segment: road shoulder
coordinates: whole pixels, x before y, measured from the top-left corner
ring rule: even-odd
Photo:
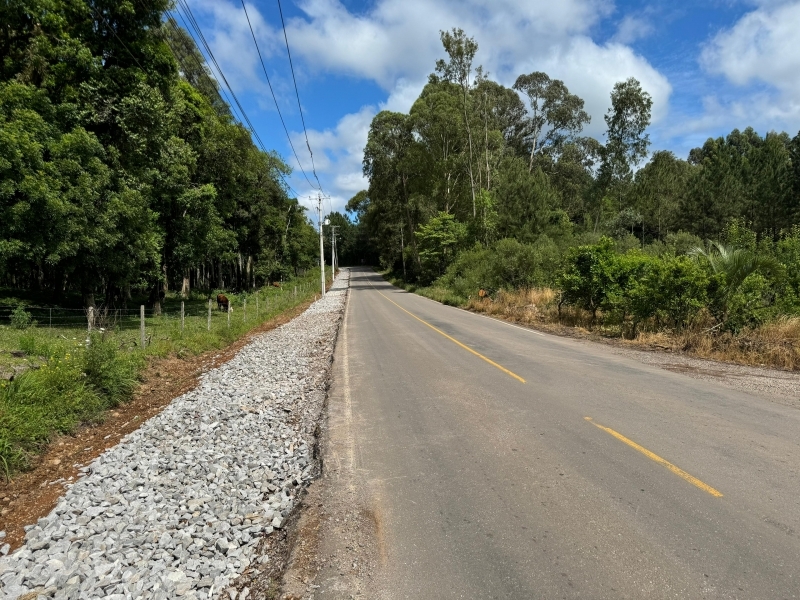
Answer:
[[[309,488],[302,505],[288,566],[284,574],[281,599],[288,600],[374,598],[374,580],[380,561],[380,513],[357,464],[357,444],[354,433],[355,426],[351,408],[347,330],[350,296],[337,342],[332,370],[332,382],[322,422],[320,441],[321,475]]]

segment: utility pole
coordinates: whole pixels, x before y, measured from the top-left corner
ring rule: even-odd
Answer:
[[[337,226],[331,225],[331,232],[332,242],[331,255],[332,269],[335,277],[336,267],[336,229],[341,226]]]
[[[323,229],[323,225],[321,213],[322,207],[322,195],[318,194],[318,218],[319,232],[320,254],[321,282],[321,298],[325,298],[325,275],[324,252]]]

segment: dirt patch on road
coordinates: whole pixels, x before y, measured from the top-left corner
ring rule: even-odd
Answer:
[[[61,436],[53,440],[46,451],[36,459],[32,470],[15,476],[10,482],[0,483],[0,531],[5,531],[12,550],[18,548],[24,539],[24,526],[34,523],[53,509],[67,486],[77,480],[80,468],[90,463],[107,449],[117,445],[123,437],[139,428],[145,421],[161,412],[172,400],[196,387],[200,375],[227,362],[255,336],[285,324],[308,308],[310,301],[294,308],[263,324],[224,349],[210,351],[196,356],[185,358],[170,357],[151,361],[143,375],[143,379],[132,401],[108,412],[102,423],[83,427],[70,436]]]
[[[282,583],[282,600],[350,600],[354,598],[375,598],[373,582],[378,568],[383,562],[379,493],[369,489],[359,468],[357,445],[354,433],[358,424],[354,423],[349,392],[349,361],[347,345],[347,307],[338,338],[332,372],[332,382],[318,437],[322,462],[321,476],[311,485],[299,509],[299,517],[295,525],[292,549]]]

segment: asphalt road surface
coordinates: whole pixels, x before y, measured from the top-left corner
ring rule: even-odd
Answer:
[[[333,385],[346,395],[353,426],[354,467],[368,489],[379,532],[380,561],[368,596],[392,599],[506,598],[722,598],[767,599],[800,598],[800,411],[761,397],[659,369],[610,353],[602,346],[546,335],[442,305],[392,287],[372,271],[354,268],[349,303],[335,361],[343,365]]]

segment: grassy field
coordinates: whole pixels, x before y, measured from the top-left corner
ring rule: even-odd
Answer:
[[[97,315],[90,334],[85,313],[50,321],[42,319],[46,308],[28,310],[36,322],[25,326],[17,320],[16,327],[8,317],[0,323],[0,471],[7,478],[31,465],[31,458],[42,451],[55,433],[69,433],[81,424],[101,420],[105,411],[130,399],[138,384],[140,373],[149,362],[168,356],[184,357],[224,347],[263,323],[319,295],[319,273],[312,271],[305,276],[285,283],[282,288],[270,287],[244,294],[226,294],[232,305],[231,314],[219,311],[214,301],[209,328],[208,294],[194,294],[184,301],[184,319],[182,327],[180,315],[181,298],[168,296],[163,305],[162,314],[157,316],[147,311],[145,321],[145,347],[141,347],[139,310]],[[56,311],[57,317],[66,312]]]

